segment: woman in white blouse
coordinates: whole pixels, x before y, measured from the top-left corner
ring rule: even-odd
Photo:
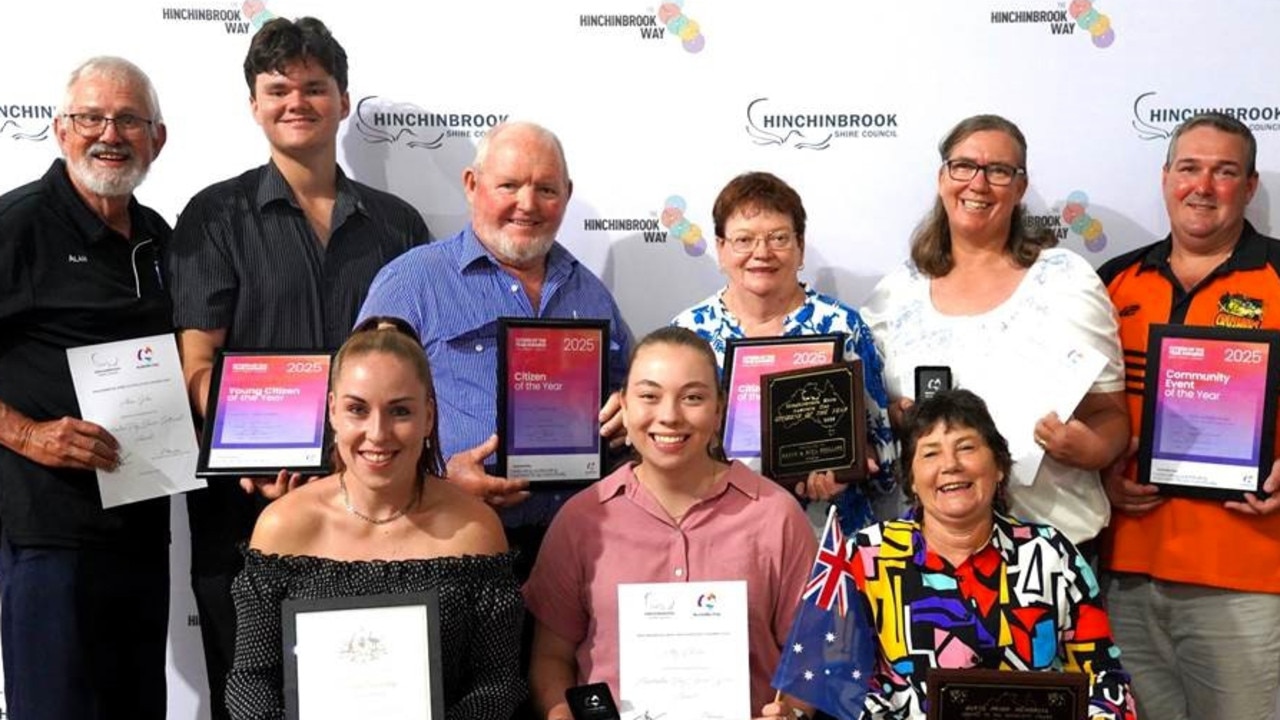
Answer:
[[[1123,365],[1113,307],[1093,268],[1076,253],[1057,247],[1054,235],[1025,228],[1021,202],[1028,185],[1025,137],[1014,123],[996,115],[979,115],[960,121],[941,142],[937,201],[912,238],[910,263],[880,281],[863,312],[886,363],[886,378],[895,417],[912,403],[914,368],[919,365],[951,365],[961,385],[965,382],[964,368],[979,365],[987,376],[997,375],[1005,362],[1012,378],[1026,350],[1061,346],[1069,351],[1092,348],[1105,357],[1105,364],[1074,411],[1066,418],[1050,412],[1025,427],[1007,427],[1010,421],[996,416],[1005,435],[1033,440],[1046,454],[1034,478],[1010,484],[1010,509],[1017,517],[1058,527],[1077,545],[1092,540],[1109,521],[1109,506],[1096,472],[1116,459],[1127,446],[1131,430],[1124,400]],[[1047,371],[1022,392],[1029,398],[1066,380]]]

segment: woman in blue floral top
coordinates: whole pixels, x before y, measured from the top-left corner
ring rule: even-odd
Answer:
[[[843,333],[845,340],[844,359],[860,358],[863,364],[870,447],[874,448],[878,466],[867,483],[849,487],[835,482],[831,473],[815,473],[796,487],[797,493],[812,500],[829,501],[838,505],[843,526],[848,534],[877,521],[872,501],[889,496],[891,513],[896,507],[896,487],[891,468],[897,453],[887,415],[888,398],[883,378],[883,363],[875,347],[869,329],[856,310],[799,282],[798,274],[804,259],[806,213],[799,194],[780,178],[766,172],[750,172],[735,177],[721,191],[712,209],[719,265],[729,281],[725,288],[677,316],[672,324],[691,329],[710,343],[723,370],[726,341],[732,338],[791,336]]]

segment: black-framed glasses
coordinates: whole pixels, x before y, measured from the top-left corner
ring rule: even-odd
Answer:
[[[114,124],[117,132],[123,135],[138,135],[153,125],[154,120],[130,114],[123,114],[113,117],[98,113],[86,112],[84,113],[66,113],[63,117],[70,118],[73,127],[82,137],[91,138],[96,138],[104,133],[108,124]]]
[[[752,253],[760,242],[764,242],[769,249],[775,251],[782,251],[791,248],[797,240],[797,235],[790,231],[776,231],[771,233],[756,235],[744,234],[725,239],[733,253],[744,255]]]
[[[970,160],[962,159],[947,160],[943,163],[951,179],[960,182],[969,182],[980,172],[984,173],[988,184],[995,186],[1005,186],[1010,184],[1020,175],[1026,175],[1026,169],[1019,167],[1001,163],[980,164]]]

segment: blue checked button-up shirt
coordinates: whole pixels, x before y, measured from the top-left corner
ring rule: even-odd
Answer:
[[[610,320],[609,382],[615,390],[623,385],[631,342],[629,332],[607,287],[557,242],[547,255],[547,268],[539,306],[535,311],[517,279],[503,269],[479,241],[470,225],[453,237],[410,250],[385,266],[374,280],[356,323],[370,316],[392,316],[404,319],[418,331],[432,369],[437,396],[442,448],[445,458],[484,442],[496,429],[496,402],[498,317],[590,319]],[[546,523],[559,505],[548,493],[535,493],[533,498],[503,515],[508,525]]]

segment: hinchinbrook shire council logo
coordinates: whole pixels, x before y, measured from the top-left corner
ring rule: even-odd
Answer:
[[[44,141],[50,137],[52,122],[57,109],[50,105],[0,102],[0,139],[36,142]]]
[[[181,22],[208,23],[222,26],[227,34],[238,35],[246,35],[257,31],[268,21],[277,17],[267,9],[263,0],[245,0],[238,9],[231,2],[225,5],[200,7],[194,6],[183,6],[161,7],[162,19],[166,21]]]
[[[1169,139],[1177,125],[1197,114],[1212,111],[1229,115],[1242,122],[1255,133],[1280,131],[1280,105],[1208,105],[1192,106],[1188,105],[1176,106],[1164,104],[1157,100],[1157,91],[1148,91],[1138,95],[1133,102],[1133,126],[1141,139],[1148,140],[1158,140]]]
[[[1074,35],[1077,28],[1087,31],[1095,47],[1102,49],[1110,47],[1114,42],[1116,36],[1109,17],[1096,9],[1091,0],[1073,0],[1066,9],[1048,10],[991,10],[991,24],[1045,24],[1052,35]]]
[[[747,119],[745,130],[756,145],[775,145],[804,150],[826,150],[834,140],[851,139],[880,139],[897,137],[898,117],[896,112],[869,112],[864,109],[849,109],[833,112],[811,110],[779,112],[774,110],[768,98],[760,97],[749,102],[746,109]]]
[[[684,0],[670,0],[661,4],[655,14],[651,8],[648,12],[627,14],[584,13],[579,15],[579,27],[609,30],[618,29],[635,32],[640,39],[668,42],[673,38],[679,40],[683,48],[690,53],[699,53],[704,49],[706,41],[699,24],[684,13]]]
[[[452,138],[472,140],[481,138],[492,128],[508,119],[509,114],[479,111],[429,112],[413,104],[393,102],[377,96],[367,96],[357,102],[354,125],[361,137],[369,144],[405,145],[410,148],[432,150],[440,148]]]

